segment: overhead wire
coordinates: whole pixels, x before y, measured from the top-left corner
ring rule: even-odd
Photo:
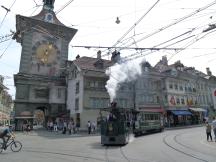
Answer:
[[[156,31],[149,34],[138,40],[136,41],[138,42],[143,41],[143,40],[152,36],[170,27],[179,23],[192,16],[212,6],[216,4],[216,1],[215,1],[211,3],[201,8],[200,8],[193,12],[181,18],[180,18],[177,20],[157,30]],[[132,43],[127,46],[130,46],[134,44],[135,43]]]
[[[176,55],[183,50],[184,50],[198,41],[204,38],[208,35],[214,32],[216,32],[216,30],[213,30],[205,34],[200,37],[199,36],[199,35],[193,40],[183,47],[183,49],[177,52],[168,59],[168,62],[170,60]],[[201,32],[200,35],[202,34]]]
[[[191,37],[194,37],[194,35],[192,36],[190,36],[186,38],[185,39],[187,39]],[[183,40],[176,42],[177,43],[183,41],[184,39]],[[136,53],[132,55],[137,55],[137,53]],[[170,45],[176,44],[174,43]],[[155,47],[155,46],[154,45],[154,47]]]
[[[207,8],[208,7],[209,7],[214,4],[216,3],[210,3],[212,4],[208,4],[207,6],[200,8],[191,14],[190,14],[186,16],[179,20],[181,21],[176,20],[178,21],[177,22],[183,21],[185,19],[191,17],[191,15],[194,15],[199,12]],[[196,35],[191,35],[193,36],[190,36],[181,40],[177,41],[176,43],[178,43],[185,40],[195,36]],[[177,23],[175,22],[172,24],[170,25],[174,25]],[[173,45],[174,43],[170,44]],[[108,54],[110,54],[109,52]]]
[[[69,0],[64,6],[55,12],[56,16],[58,14],[63,10],[69,5],[71,4],[69,3],[71,3],[75,0]]]
[[[133,26],[130,28],[129,29],[124,35],[123,33],[123,36],[121,38],[117,40],[117,42],[113,45],[114,47],[119,44],[119,43],[130,31],[131,33],[131,29],[132,31],[136,25],[137,26],[149,12],[158,4],[160,0],[157,0],[150,8],[139,20],[135,22]]]
[[[6,17],[11,10],[11,9],[15,3],[17,1],[15,0],[14,0],[12,4],[9,8],[8,10],[6,7],[2,6],[0,6],[6,10],[6,13],[0,24],[0,29],[2,27],[3,23],[4,22]]]
[[[2,58],[5,53],[12,43],[13,40],[11,38],[11,40],[3,52],[0,56],[0,60]]]

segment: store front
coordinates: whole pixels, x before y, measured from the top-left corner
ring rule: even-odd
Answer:
[[[192,124],[192,118],[193,114],[190,111],[186,110],[167,110],[167,117],[168,127],[173,127],[177,126],[190,125]]]
[[[15,130],[23,131],[25,125],[28,124],[32,127],[33,125],[33,121],[34,117],[32,113],[28,111],[24,111],[22,112],[17,116],[15,116]]]
[[[205,122],[205,113],[208,111],[206,109],[200,108],[189,108],[190,112],[194,115],[193,116],[192,124],[200,124]]]

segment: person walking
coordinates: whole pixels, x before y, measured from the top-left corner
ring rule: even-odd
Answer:
[[[58,132],[58,130],[57,121],[54,121],[53,125],[54,129],[54,132]]]
[[[91,132],[91,124],[89,120],[87,124],[88,130],[88,134],[92,133]]]
[[[92,123],[92,132],[95,133],[96,133],[96,122],[94,120]]]
[[[69,121],[68,126],[68,132],[70,136],[72,132],[72,121]]]
[[[209,141],[209,136],[211,140],[212,142],[212,137],[211,133],[212,129],[211,125],[207,122],[206,123],[206,131],[207,137],[207,141]]]
[[[214,116],[213,118],[212,125],[213,129],[215,142],[216,142],[216,118]]]

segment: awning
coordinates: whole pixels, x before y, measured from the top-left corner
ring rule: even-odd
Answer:
[[[181,115],[192,115],[192,113],[186,110],[174,110],[170,111],[175,115],[178,115],[176,116]]]
[[[190,110],[198,112],[206,112],[208,110],[201,108],[189,108]]]
[[[149,112],[158,112],[163,113],[164,111],[164,109],[163,109],[159,107],[160,108],[156,107],[158,108],[139,108],[140,111]]]

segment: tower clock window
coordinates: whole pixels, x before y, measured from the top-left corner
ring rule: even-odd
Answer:
[[[45,21],[52,23],[53,23],[53,15],[51,13],[47,13],[45,16]]]

